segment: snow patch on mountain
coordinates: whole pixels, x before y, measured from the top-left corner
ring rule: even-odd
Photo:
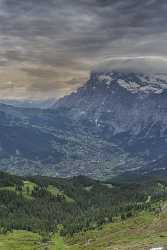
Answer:
[[[140,85],[135,82],[131,81],[127,81],[122,79],[118,79],[118,81],[117,81],[119,85],[123,87],[128,89],[129,90],[133,91],[134,90],[138,90],[140,87]]]
[[[108,75],[100,75],[98,79],[100,82],[105,82],[106,85],[110,85],[111,84],[113,79],[112,78],[112,74]]]
[[[113,72],[109,72],[103,73],[105,72],[101,73],[98,73],[97,82],[101,84],[106,84],[107,88],[111,86],[111,88],[114,84],[118,84],[132,93],[137,93],[139,92],[147,94],[153,93],[156,94],[160,94],[167,90],[167,75],[165,74],[148,74],[150,75],[140,74],[125,73]]]

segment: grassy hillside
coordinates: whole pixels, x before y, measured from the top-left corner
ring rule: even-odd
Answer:
[[[12,233],[8,233],[4,235],[2,233],[0,236],[0,249],[3,250],[39,250],[43,248],[44,250],[44,244],[42,244],[41,240],[41,236],[38,234],[36,234],[31,232],[21,231],[13,231]]]
[[[134,217],[121,222],[115,222],[109,225],[105,225],[102,230],[97,230],[89,231],[85,233],[81,233],[76,235],[72,238],[66,239],[69,246],[65,249],[72,250],[105,250],[109,249],[114,250],[143,250],[148,249],[152,247],[158,247],[167,246],[167,214],[162,214],[156,217],[154,213],[143,212]]]
[[[41,236],[37,234],[29,232],[21,231],[14,231],[13,233],[9,233],[5,235],[0,235],[0,249],[5,250],[86,250],[127,250],[144,250],[153,247],[167,246],[167,214],[163,213],[158,215],[153,214],[155,213],[141,212],[137,216],[128,219],[124,221],[119,221],[106,225],[102,228],[98,230],[90,230],[86,232],[78,233],[72,237],[67,236],[63,239],[56,235],[51,239],[47,242],[43,242]]]

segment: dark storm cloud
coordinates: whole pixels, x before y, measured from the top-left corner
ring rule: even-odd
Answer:
[[[81,81],[95,65],[102,62],[106,57],[111,58],[114,56],[138,56],[142,55],[167,56],[167,49],[166,45],[167,35],[167,30],[166,26],[167,20],[167,0],[59,0],[0,0],[0,55],[2,59],[0,66],[5,66],[7,63],[18,67],[22,73],[30,77],[30,88],[32,87],[31,78],[45,79],[46,85],[51,86],[54,77],[59,89],[60,82],[63,82],[64,77],[66,82],[72,82],[78,84],[79,76]],[[77,82],[72,80],[77,78]],[[36,88],[32,88],[34,92]],[[43,88],[41,83],[41,89]]]

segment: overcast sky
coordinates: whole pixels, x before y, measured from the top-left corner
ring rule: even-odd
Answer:
[[[70,92],[85,82],[88,77],[91,70],[97,65],[116,57],[122,58],[131,57],[135,58],[151,56],[151,61],[157,56],[156,63],[161,63],[166,60],[167,54],[167,0],[0,0],[0,98],[22,99],[29,98],[37,99],[42,98],[59,97]]]

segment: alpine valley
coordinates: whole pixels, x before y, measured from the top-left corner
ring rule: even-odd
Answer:
[[[6,171],[20,175],[41,175],[66,177],[71,176],[84,175],[100,179],[105,179],[128,172],[147,173],[166,169],[167,165],[167,157],[166,153],[167,145],[167,75],[163,74],[147,74],[119,71],[96,70],[91,73],[90,78],[86,84],[75,92],[53,103],[48,108],[36,107],[18,107],[1,102],[0,107],[0,167],[1,171]]]

